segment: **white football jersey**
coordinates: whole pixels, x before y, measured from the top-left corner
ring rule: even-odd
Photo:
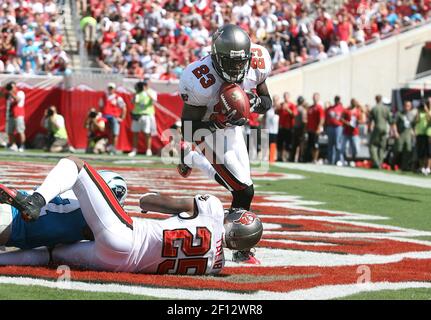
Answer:
[[[209,195],[198,195],[194,198],[198,212],[196,216],[192,217],[180,214],[165,220],[157,221],[146,219],[134,220],[133,241],[133,250],[129,258],[127,269],[133,272],[152,273],[185,274],[212,274],[220,272],[224,265],[224,256],[222,244],[224,229],[224,210],[219,199]]]
[[[199,60],[192,63],[186,67],[181,76],[179,84],[179,90],[181,97],[185,103],[195,106],[204,106],[208,108],[204,120],[208,120],[213,111],[214,107],[219,102],[219,92],[221,85],[225,82],[217,73],[212,63],[211,56],[209,55]],[[264,82],[269,75],[272,69],[272,63],[270,55],[267,49],[262,46],[255,44],[251,44],[251,51],[253,56],[249,70],[243,81],[240,85],[244,90],[249,90],[254,89],[260,84]]]

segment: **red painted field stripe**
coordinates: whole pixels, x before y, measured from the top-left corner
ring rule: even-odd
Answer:
[[[214,290],[239,291],[262,290],[284,292],[299,289],[305,289],[323,285],[352,284],[356,283],[360,275],[358,271],[359,264],[354,266],[328,267],[258,267],[226,268],[223,273],[227,276],[222,279],[211,277],[207,277],[164,275],[147,275],[123,273],[119,273],[101,272],[71,270],[72,279],[76,281],[94,281],[106,283],[118,283],[138,285],[146,285],[158,287],[183,288],[191,288],[200,290],[209,289]],[[371,265],[371,281],[376,282],[384,281],[393,282],[416,281],[430,281],[431,260],[405,259],[395,263]],[[54,269],[27,267],[0,267],[0,274],[12,276],[26,276],[53,279],[57,279],[58,275]],[[246,278],[253,276],[259,277],[256,281],[242,282],[234,282],[229,280],[229,275],[242,276]],[[265,281],[266,276],[269,280]]]

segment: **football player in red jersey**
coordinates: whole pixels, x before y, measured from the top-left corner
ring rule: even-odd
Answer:
[[[193,168],[198,168],[231,192],[233,197],[231,208],[242,208],[249,211],[254,194],[254,189],[250,174],[250,162],[241,127],[244,123],[227,120],[224,122],[214,121],[215,108],[219,101],[221,86],[226,83],[236,83],[247,92],[250,102],[250,111],[263,114],[272,107],[272,101],[265,81],[272,70],[271,59],[267,49],[259,45],[251,43],[249,35],[238,26],[228,23],[215,32],[212,38],[211,54],[189,65],[184,71],[180,80],[180,93],[184,103],[182,115],[183,129],[183,137],[186,142],[190,142],[200,145],[196,150],[185,149],[178,170],[183,177],[187,177]],[[259,264],[251,250],[237,251],[234,255],[235,261]],[[205,153],[201,152],[204,145]]]

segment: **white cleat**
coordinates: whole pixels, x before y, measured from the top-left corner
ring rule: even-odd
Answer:
[[[135,157],[137,153],[136,150],[132,150],[129,154],[128,152],[128,156],[131,157]]]

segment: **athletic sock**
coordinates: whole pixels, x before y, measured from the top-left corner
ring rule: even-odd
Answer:
[[[58,195],[68,190],[72,189],[77,180],[78,176],[78,170],[77,166],[74,161],[67,159],[61,159],[55,167],[51,170],[41,186],[35,191],[44,197],[47,204],[49,202]]]
[[[203,172],[208,178],[213,179],[214,179],[216,172],[209,160],[202,154],[198,152],[194,151],[192,159],[193,164],[193,168],[197,168]],[[211,161],[216,161],[216,158]]]

